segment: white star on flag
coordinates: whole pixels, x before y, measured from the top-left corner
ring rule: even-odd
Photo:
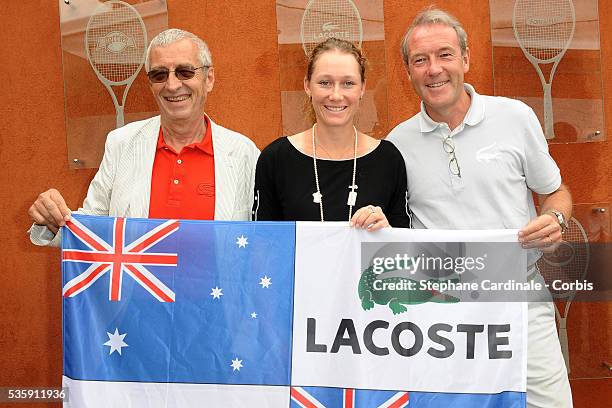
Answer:
[[[212,292],[209,294],[214,297],[212,298],[214,299],[220,299],[220,295],[221,297],[223,295],[222,290],[221,288],[215,287],[216,288],[212,288]]]
[[[116,351],[121,355],[122,353],[122,347],[128,347],[128,344],[123,341],[127,333],[119,334],[117,327],[113,334],[107,332],[109,339],[104,345],[106,346],[110,346],[109,355]]]
[[[272,284],[271,279],[272,278],[268,278],[266,274],[263,278],[262,277],[259,284],[263,287],[261,288],[267,288]]]
[[[239,248],[245,248],[248,243],[247,238],[242,235],[241,236],[237,238],[236,244],[237,244]]]
[[[241,370],[239,369],[243,367],[242,362],[242,360],[240,360],[237,358],[236,358],[232,360],[232,364],[230,365],[233,369],[233,371],[239,371]]]
[[[251,318],[256,319],[257,317],[257,313],[253,312],[251,314]]]

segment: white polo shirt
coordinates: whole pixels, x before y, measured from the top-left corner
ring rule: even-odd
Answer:
[[[447,124],[434,122],[427,114],[422,103],[421,112],[393,129],[387,138],[400,149],[406,163],[410,209],[414,213],[413,222],[414,228],[477,229],[520,228],[527,224],[536,214],[531,191],[542,194],[552,193],[561,186],[560,171],[549,153],[546,141],[535,113],[522,102],[506,98],[478,95],[470,85],[464,85],[471,98],[471,106],[462,123],[451,132]],[[528,306],[529,324],[529,340],[527,370],[527,407],[541,407],[571,408],[572,400],[567,374],[557,337],[553,307],[551,302],[531,302]],[[456,157],[462,177],[455,176],[449,167],[450,156],[444,149],[442,141],[450,135],[454,143]],[[536,261],[538,253],[531,251],[528,255],[528,265]]]
[[[559,169],[549,153],[547,143],[536,115],[530,107],[519,101],[501,97],[478,95],[470,84],[465,84],[465,88],[471,97],[471,105],[462,123],[451,131],[446,123],[435,122],[428,116],[421,102],[421,112],[394,128],[386,138],[398,147],[406,163],[409,199],[409,206],[414,215],[412,225],[416,228],[473,229],[519,228],[527,224],[536,214],[531,191],[541,194],[552,193],[561,186],[561,178]],[[444,149],[443,140],[450,135],[454,143],[456,158],[460,168],[461,177],[454,175],[449,166],[450,156]]]

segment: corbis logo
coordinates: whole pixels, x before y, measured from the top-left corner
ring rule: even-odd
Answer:
[[[106,36],[99,38],[96,47],[97,50],[101,50],[103,49],[111,53],[120,53],[129,47],[135,48],[136,46],[134,39],[122,32],[118,31],[114,31],[107,34]]]

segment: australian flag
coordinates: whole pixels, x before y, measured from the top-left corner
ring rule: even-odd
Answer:
[[[292,224],[277,225],[273,228],[257,228],[249,223],[170,221],[77,216],[63,232],[64,320],[64,374],[70,378],[104,381],[163,382],[289,385],[293,274],[294,228]],[[134,248],[143,250],[135,254]],[[140,245],[148,239],[148,245]]]

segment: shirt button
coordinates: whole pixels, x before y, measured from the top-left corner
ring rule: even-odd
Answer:
[[[178,164],[182,164],[182,160],[180,159],[178,159],[177,162]]]
[[[175,185],[178,184],[179,184],[179,180],[178,179],[174,179],[173,182]]]

